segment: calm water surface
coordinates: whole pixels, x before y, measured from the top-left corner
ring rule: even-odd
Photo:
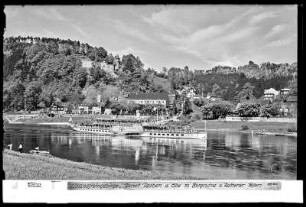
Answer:
[[[137,139],[122,137],[109,137],[101,135],[81,133],[73,131],[68,129],[45,126],[6,125],[3,142],[4,147],[11,143],[13,144],[13,150],[17,150],[19,143],[23,143],[24,151],[28,152],[38,146],[42,150],[49,150],[51,155],[79,162],[85,162],[105,166],[157,171],[170,172],[178,176],[193,176],[210,179],[296,179],[297,149],[297,143],[296,138],[287,137],[263,136],[240,133],[224,132],[208,132],[208,137],[206,141],[194,140],[177,140],[154,138]]]

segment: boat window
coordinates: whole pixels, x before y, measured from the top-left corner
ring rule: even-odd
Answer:
[[[158,135],[160,135],[159,133]]]
[[[184,134],[181,134],[181,136],[184,136]]]
[[[176,134],[176,136],[179,136],[179,134]]]
[[[166,134],[161,134],[164,136]]]
[[[152,135],[152,133],[149,134]]]
[[[171,136],[174,136],[174,134],[171,134]]]
[[[166,135],[169,136],[169,134]]]

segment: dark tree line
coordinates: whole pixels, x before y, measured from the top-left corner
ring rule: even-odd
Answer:
[[[143,64],[139,58],[131,54],[123,56],[119,71],[114,71],[119,77],[115,77],[101,68],[99,64],[93,64],[93,68],[83,68],[81,62],[81,58],[87,57],[95,62],[100,62],[104,60],[109,64],[113,63],[115,58],[102,47],[92,47],[87,44],[81,44],[77,41],[65,40],[67,41],[50,38],[32,39],[36,41],[31,43],[31,38],[19,38],[7,38],[4,42],[4,65],[3,73],[4,77],[3,98],[3,108],[10,111],[21,110],[35,110],[39,108],[48,107],[63,102],[68,102],[75,105],[82,103],[86,98],[89,99],[85,92],[88,88],[94,87],[98,92],[102,85],[111,85],[116,88],[120,88],[124,91],[129,92],[143,92],[150,91],[155,92],[164,91],[162,86],[154,84],[152,78],[147,74],[143,68]]]

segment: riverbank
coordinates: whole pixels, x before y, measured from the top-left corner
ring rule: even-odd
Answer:
[[[45,155],[21,153],[14,151],[5,149],[3,152],[3,169],[5,173],[5,179],[14,180],[147,180],[162,179],[167,180],[182,179],[180,180],[189,179],[199,179],[201,178],[189,177],[178,177],[168,173],[155,172],[139,170],[132,170],[120,168],[115,168],[107,167],[85,163],[74,162],[69,160],[61,159],[50,155],[46,156]]]
[[[250,133],[266,135],[285,136],[291,136],[296,137],[297,135],[296,131],[297,127],[296,123],[278,122],[267,122],[261,121],[257,122],[241,121],[234,121],[212,120],[206,120],[206,129],[209,131],[228,131],[235,132]],[[17,121],[11,124],[19,123],[20,124],[48,125],[66,126],[70,126],[71,124],[69,121],[70,117],[61,116],[63,117],[44,118],[24,119],[15,120]],[[92,122],[96,117],[90,117],[76,116],[71,118],[73,123],[77,122],[79,123],[82,122]],[[196,121],[191,123],[191,126],[197,129],[204,130],[205,128],[205,121],[201,120],[202,121]]]
[[[255,122],[239,121],[233,122],[235,121],[229,121],[211,120],[207,120],[206,123],[206,129],[209,131],[220,131],[241,132],[246,133],[263,134],[267,135],[286,136],[297,136],[297,132],[292,132],[289,130],[296,130],[297,126],[293,123],[273,122]],[[205,121],[198,121],[191,123],[192,126],[198,129],[205,129]]]

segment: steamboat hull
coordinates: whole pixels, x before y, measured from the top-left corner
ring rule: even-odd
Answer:
[[[142,133],[141,137],[148,137],[163,138],[180,139],[206,139],[207,137],[207,133],[205,132],[194,133],[178,132],[153,132],[149,131],[151,132],[146,132]]]
[[[73,130],[81,132],[93,133],[97,134],[108,135],[112,135],[115,134],[110,131],[112,130],[102,129],[96,128],[84,127],[72,127]]]

